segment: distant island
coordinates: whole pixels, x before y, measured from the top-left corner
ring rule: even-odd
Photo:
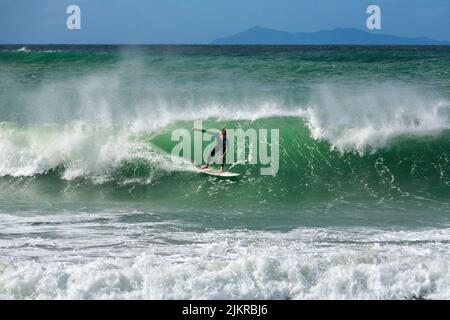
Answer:
[[[231,36],[217,39],[212,42],[212,44],[223,45],[242,45],[246,44],[253,45],[450,45],[450,42],[440,41],[423,37],[413,38],[404,37],[382,34],[377,34],[350,28],[339,28],[332,30],[326,30],[315,32],[298,32],[294,33],[256,26],[249,29]]]

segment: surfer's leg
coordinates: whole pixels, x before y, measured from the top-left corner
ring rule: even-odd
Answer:
[[[209,163],[211,162],[211,158],[214,157],[216,149],[215,147],[211,152],[207,159],[207,161],[205,165],[201,167],[201,169],[205,169],[209,167]]]
[[[209,156],[208,155],[207,164],[209,165],[211,161],[211,158],[214,157],[216,152],[216,148],[214,148],[211,152]]]
[[[221,172],[224,172],[225,159],[225,155],[224,157],[223,152],[220,152],[221,157],[222,155],[221,168]]]

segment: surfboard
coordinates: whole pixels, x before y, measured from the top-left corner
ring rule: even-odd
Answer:
[[[228,178],[231,178],[240,176],[240,174],[231,172],[225,171],[221,173],[220,170],[221,169],[211,168],[212,167],[204,169],[197,168],[200,173],[204,173],[213,176]]]

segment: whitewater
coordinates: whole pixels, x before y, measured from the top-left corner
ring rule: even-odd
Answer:
[[[275,47],[165,46],[131,47],[95,46],[0,46],[0,299],[450,299],[450,69],[449,47]],[[237,180],[223,180],[196,174],[192,163],[176,161],[169,154],[176,143],[170,139],[173,131],[180,128],[190,130],[199,119],[206,128],[280,129],[280,161],[277,176],[260,176],[260,164],[239,163],[232,166],[242,177]]]

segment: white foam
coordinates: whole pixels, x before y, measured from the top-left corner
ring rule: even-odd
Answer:
[[[332,85],[323,85],[318,88],[311,99],[311,104],[304,113],[314,138],[326,140],[336,149],[342,152],[354,151],[359,153],[374,152],[389,145],[393,138],[403,135],[433,135],[438,134],[443,130],[450,129],[450,101],[423,92],[413,87],[391,83],[375,84],[370,84],[355,86],[350,93],[348,88]]]
[[[140,159],[156,170],[172,171],[177,170],[191,170],[192,166],[173,162],[168,155],[155,151],[148,143],[137,141],[133,134],[126,129],[100,128],[80,122],[69,125],[61,126],[30,126],[20,127],[4,124],[0,128],[0,176],[11,176],[16,177],[31,176],[44,173],[59,166],[64,166],[63,179],[71,180],[81,177],[86,177],[98,182],[107,181],[113,169],[120,165],[122,161]]]
[[[75,224],[32,226],[34,233],[17,227],[17,222],[13,217],[4,219],[4,231],[8,232],[8,222],[16,235],[0,247],[5,254],[0,259],[0,299],[17,299],[410,299],[419,297],[429,299],[450,299],[450,252],[448,248],[450,229],[427,229],[414,231],[361,228],[336,229],[302,228],[287,233],[237,230],[211,231],[200,233],[179,230],[176,222],[162,224],[146,222],[140,225],[122,225],[111,216],[101,216],[111,220],[99,228],[95,218],[59,217],[57,221],[78,220]],[[54,231],[52,238],[33,237],[50,228]],[[56,217],[44,217],[48,224]],[[44,218],[33,217],[29,219],[39,221]],[[17,230],[21,230],[23,237],[17,235]],[[19,253],[14,247],[21,247]]]

